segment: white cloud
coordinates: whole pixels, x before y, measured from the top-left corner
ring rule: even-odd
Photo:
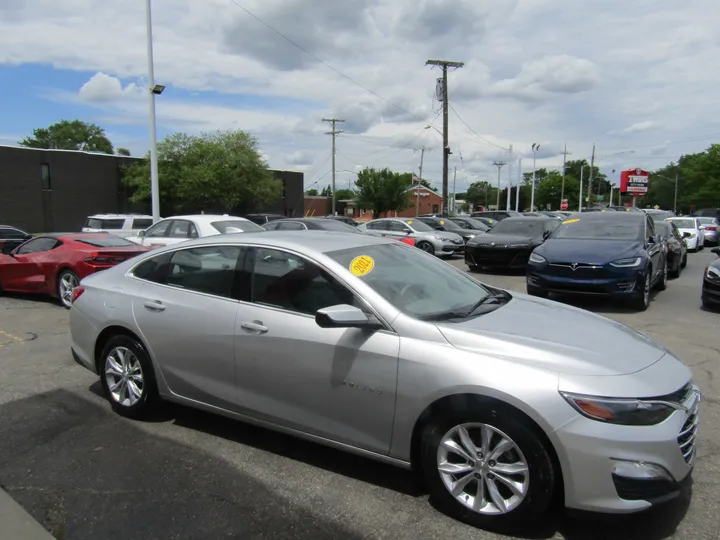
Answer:
[[[655,129],[657,125],[652,121],[645,121],[641,122],[635,123],[623,130],[627,133],[639,133]]]
[[[425,119],[442,128],[433,94],[440,71],[424,65],[429,57],[464,61],[466,66],[449,74],[451,104],[478,137],[450,111],[451,166],[458,165],[458,191],[472,179],[497,177],[492,162],[510,143],[528,171],[532,142],[542,143],[537,166],[561,166],[560,150],[566,141],[573,160],[589,157],[594,142],[602,156],[654,143],[690,139],[698,133],[720,133],[720,122],[706,112],[715,108],[716,75],[712,69],[720,52],[714,25],[720,18],[720,3],[710,0],[679,4],[673,0],[637,2],[606,0],[588,12],[586,3],[555,0],[360,0],[340,3],[330,0],[242,0],[242,5],[311,54],[341,71],[343,77],[226,0],[153,0],[156,80],[169,88],[157,101],[158,122],[166,129],[192,131],[242,128],[255,134],[272,167],[307,167],[307,183],[328,181],[330,142],[322,117],[335,116],[346,119],[338,145],[338,182],[347,182],[356,166],[372,165],[400,170],[418,170],[421,146],[426,148],[422,176],[439,182],[442,162],[441,138],[434,129],[424,130]],[[56,97],[88,105],[109,132],[129,124],[146,125],[146,104],[142,80],[146,79],[145,22],[144,3],[97,0],[0,2],[0,63],[11,65],[33,63],[89,73],[86,84]],[[662,157],[646,150],[635,165],[653,169],[664,164]],[[666,155],[703,149],[705,141],[689,146],[672,145]],[[205,92],[218,92],[217,100]]]
[[[142,97],[143,90],[134,83],[129,84],[123,88],[121,81],[117,78],[101,72],[98,72],[81,87],[79,91],[79,97],[86,102],[95,103],[106,103],[111,102],[128,97],[133,98],[137,98]]]

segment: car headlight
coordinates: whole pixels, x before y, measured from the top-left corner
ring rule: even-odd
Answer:
[[[708,266],[706,270],[706,277],[712,279],[720,279],[720,270],[712,266]]]
[[[540,264],[545,263],[548,261],[543,257],[533,252],[529,257],[529,261],[535,263]]]
[[[601,422],[629,426],[646,426],[659,424],[665,420],[677,410],[672,404],[660,401],[633,399],[617,399],[596,397],[560,392],[564,399],[583,416]]]
[[[611,266],[618,267],[636,267],[640,265],[643,260],[639,257],[633,257],[631,258],[619,259],[610,263]]]

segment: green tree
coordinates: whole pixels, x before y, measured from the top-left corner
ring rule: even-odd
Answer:
[[[561,172],[557,171],[550,171],[542,183],[536,185],[535,196],[535,204],[538,209],[542,210],[546,210],[549,203],[551,210],[559,210],[561,198],[563,181]],[[566,175],[564,185],[564,198],[568,199],[568,209],[577,208],[579,193],[579,181],[573,177]]]
[[[119,155],[126,156],[130,156],[131,154],[130,150],[121,147],[116,149],[116,153]]]
[[[386,168],[379,170],[372,168],[366,168],[359,172],[356,182],[357,196],[357,203],[360,208],[372,210],[374,215],[378,216],[382,213],[392,210],[403,210],[409,206],[409,198],[407,192],[412,182],[412,173],[397,173]]]
[[[336,201],[354,199],[356,195],[355,191],[348,189],[336,189]]]
[[[113,146],[102,128],[92,123],[86,123],[79,120],[68,121],[62,120],[45,128],[34,129],[32,136],[25,138],[17,144],[31,148],[77,150],[113,154]]]
[[[318,196],[318,190],[314,188],[313,188],[306,190],[306,195],[309,196]]]
[[[423,179],[420,180],[420,185],[429,189],[433,191],[434,192],[438,192],[438,188],[437,187],[433,187],[427,180]]]
[[[193,136],[182,133],[172,134],[158,143],[158,160],[160,196],[164,207],[170,207],[174,212],[189,208],[220,206],[228,211],[239,206],[251,207],[265,204],[278,198],[282,192],[282,183],[273,177],[257,148],[257,139],[242,131],[221,131]],[[147,201],[151,199],[149,159],[126,167],[124,180],[133,193],[132,202]]]
[[[548,172],[546,168],[539,168],[541,169],[536,169],[535,174],[535,178],[536,186],[545,179],[547,178]],[[523,183],[527,185],[531,185],[532,183],[533,175],[532,171],[530,172],[523,173]]]
[[[490,183],[486,181],[478,181],[471,183],[465,195],[465,198],[472,203],[473,208],[479,205],[482,205],[486,207],[493,204],[496,200],[497,196],[497,188],[492,187]]]

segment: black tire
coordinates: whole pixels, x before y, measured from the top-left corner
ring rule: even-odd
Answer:
[[[72,289],[68,293],[67,284],[71,282],[74,284],[73,289],[78,285],[80,281],[76,273],[68,269],[66,269],[61,271],[58,275],[56,286],[56,290],[57,296],[62,306],[69,310],[72,306]]]
[[[668,269],[666,263],[663,268],[663,272],[661,277],[655,285],[655,289],[659,291],[663,291],[667,289],[668,279]]]
[[[430,420],[423,430],[421,442],[421,461],[424,478],[430,494],[430,499],[439,509],[456,518],[474,526],[497,531],[521,528],[541,518],[551,504],[555,490],[557,475],[550,452],[536,430],[538,429],[512,409],[497,402],[491,402],[483,407],[479,403],[477,409],[440,414]],[[528,469],[529,480],[524,500],[516,507],[506,513],[494,514],[482,513],[469,508],[455,498],[445,485],[438,469],[438,452],[442,439],[453,427],[470,423],[484,424],[502,432],[505,436],[510,438],[520,450]],[[477,480],[471,480],[468,486],[477,488]]]
[[[683,257],[680,268],[681,267],[683,269],[687,266],[687,251]]]
[[[471,265],[466,263],[468,267],[469,272],[477,272],[480,268],[479,266],[475,265]]]
[[[135,339],[127,335],[116,335],[107,342],[98,361],[98,369],[102,386],[106,397],[116,413],[129,418],[140,418],[148,415],[159,400],[159,396],[152,363],[143,345]],[[139,399],[132,404],[122,403],[112,395],[108,382],[108,356],[118,348],[123,348],[130,352],[139,361],[143,382]]]
[[[417,244],[417,248],[418,248],[432,255],[435,255],[435,249],[432,243],[426,241],[422,241]]]
[[[651,268],[647,268],[645,272],[644,277],[644,289],[634,295],[631,300],[631,303],[634,309],[638,311],[646,311],[649,306],[649,293],[651,281]]]
[[[548,298],[550,293],[546,290],[538,287],[533,287],[527,286],[527,294],[531,296],[542,298]]]
[[[669,270],[669,277],[675,279],[679,277],[681,272],[681,265],[680,261],[678,261],[675,268],[673,270]]]

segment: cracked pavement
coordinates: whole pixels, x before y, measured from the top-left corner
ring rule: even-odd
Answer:
[[[14,296],[0,298],[0,486],[58,539],[124,538],[141,533],[146,538],[300,538],[485,539],[516,538],[477,530],[446,517],[432,507],[411,473],[276,433],[182,407],[167,406],[148,422],[132,422],[114,415],[102,396],[97,378],[73,362],[69,350],[68,313],[48,299]],[[633,326],[658,340],[690,365],[704,394],[693,497],[639,516],[568,515],[556,510],[539,526],[515,537],[577,540],[608,539],[660,540],[665,539],[717,540],[720,521],[720,402],[717,395],[720,372],[720,314],[702,311],[699,298],[702,270],[715,256],[706,252],[689,255],[689,266],[679,279],[671,281],[668,290],[655,295],[649,311],[639,314],[593,299],[572,302]],[[475,274],[478,279],[512,290],[524,292],[523,275]],[[460,259],[452,263],[465,268]]]

